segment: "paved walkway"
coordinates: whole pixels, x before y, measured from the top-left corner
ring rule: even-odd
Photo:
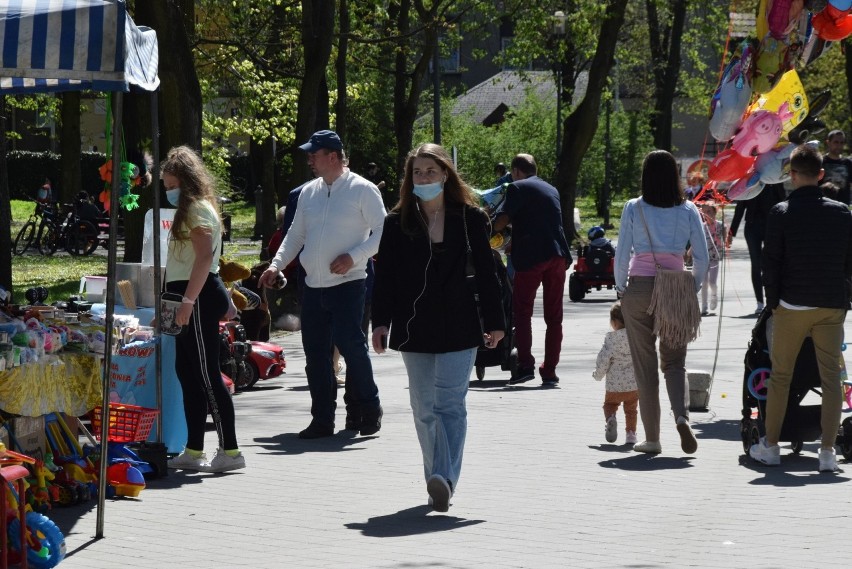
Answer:
[[[337,436],[315,441],[300,441],[295,434],[309,423],[309,401],[299,334],[278,336],[287,353],[288,371],[284,377],[260,382],[254,390],[236,396],[239,437],[249,465],[245,472],[220,475],[175,473],[150,483],[138,498],[106,502],[105,538],[95,541],[95,502],[86,508],[56,509],[50,515],[65,532],[68,554],[61,567],[88,569],[126,567],[388,568],[707,567],[837,567],[848,564],[852,549],[848,535],[852,465],[835,475],[817,473],[816,442],[806,443],[800,457],[783,450],[781,468],[758,467],[744,456],[739,431],[744,353],[752,325],[754,304],[743,241],[738,239],[726,270],[723,315],[705,318],[700,339],[689,350],[688,367],[710,371],[717,362],[709,412],[692,414],[700,448],[694,457],[682,454],[672,417],[664,421],[661,456],[635,454],[625,445],[604,442],[603,385],[590,378],[595,358],[608,326],[608,309],[615,296],[611,291],[594,292],[581,304],[565,301],[565,329],[559,389],[542,389],[536,381],[517,388],[506,386],[506,373],[488,367],[484,381],[472,383],[468,399],[469,429],[462,479],[448,514],[436,514],[427,507],[420,455],[410,412],[403,362],[397,353],[372,357],[385,412],[382,432],[376,437]],[[534,326],[535,354],[542,358],[543,327],[539,311]],[[207,444],[215,448],[215,432],[209,431]]]

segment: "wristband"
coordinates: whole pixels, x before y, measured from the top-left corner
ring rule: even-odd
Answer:
[[[181,302],[184,303],[192,305],[195,305],[196,301],[192,299],[190,299],[185,296],[184,295]]]

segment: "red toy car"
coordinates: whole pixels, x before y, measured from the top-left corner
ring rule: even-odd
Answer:
[[[247,363],[249,380],[248,387],[252,387],[259,379],[267,379],[277,377],[284,373],[286,366],[286,360],[282,348],[275,344],[267,342],[255,341],[250,341],[252,348],[248,355]]]

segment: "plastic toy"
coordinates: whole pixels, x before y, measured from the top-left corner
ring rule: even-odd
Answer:
[[[247,365],[248,365],[249,378],[247,387],[253,386],[258,380],[263,379],[275,378],[283,374],[286,367],[286,361],[283,350],[280,346],[272,343],[257,341],[250,341],[252,348],[248,355]]]
[[[124,497],[138,497],[139,493],[146,487],[144,477],[140,471],[128,462],[117,462],[109,466],[107,470],[107,478],[108,482],[115,490],[116,495]]]

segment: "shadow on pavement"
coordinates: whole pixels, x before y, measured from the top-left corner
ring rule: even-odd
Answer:
[[[693,457],[664,457],[639,453],[635,453],[625,458],[609,459],[599,462],[599,466],[606,468],[616,468],[631,471],[641,471],[672,470],[692,467],[691,461]]]
[[[254,441],[256,445],[267,450],[269,455],[292,455],[316,452],[337,452],[353,450],[364,450],[359,448],[347,448],[353,445],[358,444],[377,438],[376,436],[358,436],[352,431],[338,431],[335,435],[317,439],[298,439],[298,433],[284,433],[269,437],[256,437]]]
[[[846,471],[852,470],[852,465],[839,463],[840,471],[835,473],[823,472],[818,472],[818,460],[816,456],[811,456],[788,454],[782,456],[781,465],[777,466],[766,466],[758,463],[745,455],[739,456],[739,464],[761,476],[748,483],[753,485],[783,487],[799,487],[818,484],[833,484],[849,482],[850,478],[844,475]]]
[[[469,520],[447,515],[426,515],[433,511],[431,507],[423,505],[402,510],[392,514],[370,518],[364,523],[348,523],[344,525],[348,528],[361,531],[363,536],[384,538],[389,537],[400,537],[455,530],[464,527],[483,523],[485,520]]]
[[[632,456],[633,450],[633,445],[619,442],[613,443],[603,443],[596,445],[588,445],[588,449],[596,450],[604,452],[626,454],[630,453]]]
[[[704,423],[693,420],[691,426],[698,439],[713,439],[727,441],[741,441],[740,430],[740,420],[734,420],[730,419],[708,422]]]

